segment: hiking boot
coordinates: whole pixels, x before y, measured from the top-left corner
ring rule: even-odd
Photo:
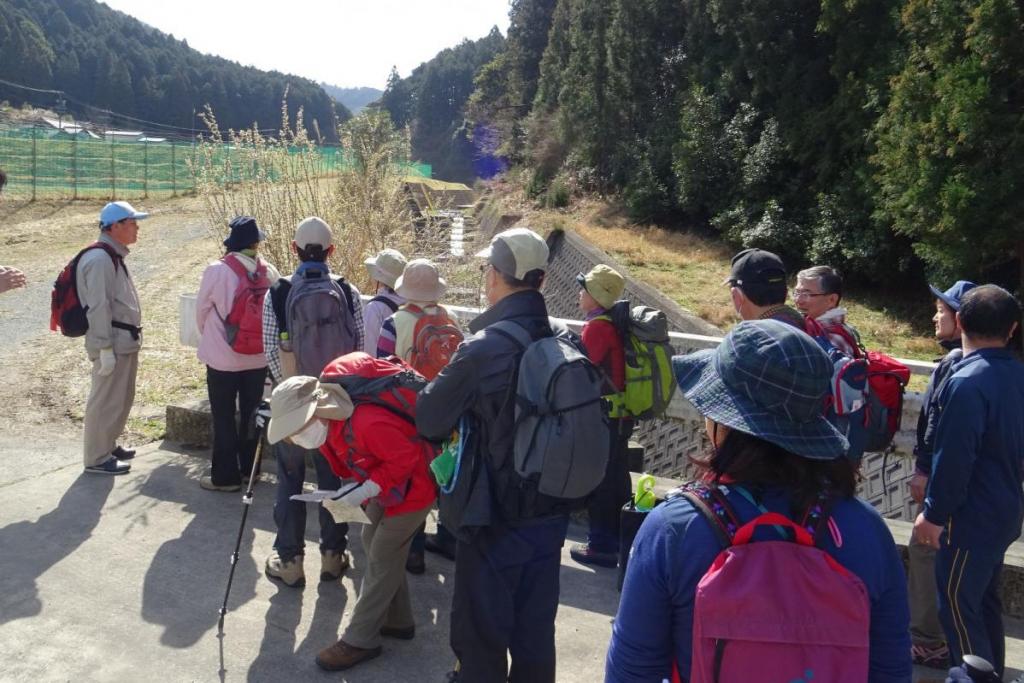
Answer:
[[[618,565],[618,552],[603,552],[592,549],[588,544],[576,544],[570,550],[570,554],[573,560],[579,563],[587,565],[594,565],[609,568],[616,568]]]
[[[365,661],[378,657],[381,653],[381,647],[366,649],[354,647],[339,639],[337,643],[321,651],[316,657],[316,663],[323,669],[330,671],[339,671],[348,669]]]
[[[133,459],[136,454],[136,450],[132,449],[126,449],[118,445],[114,449],[111,454],[119,461],[125,461]]]
[[[924,645],[914,643],[911,649],[912,659],[914,664],[930,668],[944,670],[950,667],[950,658],[948,648],[946,644],[932,645]]]
[[[203,476],[200,480],[200,486],[203,490],[222,492],[236,492],[240,490],[240,484],[217,485],[213,481],[211,476]]]
[[[321,567],[320,580],[324,582],[340,580],[341,575],[350,565],[348,555],[343,551],[325,551],[321,553]]]
[[[412,640],[415,636],[415,625],[403,628],[383,626],[380,630],[380,636],[387,637],[403,640]]]
[[[290,561],[284,562],[276,550],[266,559],[265,573],[268,578],[282,582],[285,586],[296,588],[305,586],[305,581],[301,555],[297,556]]]
[[[100,464],[85,467],[84,471],[88,473],[112,475],[120,475],[128,473],[132,467],[129,464],[120,462],[117,458],[112,455]]]
[[[440,541],[437,534],[425,534],[424,549],[429,552],[438,554],[450,560],[455,561],[456,544],[453,542],[444,542]]]
[[[409,552],[405,567],[407,572],[411,574],[418,575],[424,574],[426,570],[424,554],[417,552]]]

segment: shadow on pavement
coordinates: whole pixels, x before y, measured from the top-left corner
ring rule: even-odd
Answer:
[[[65,492],[55,509],[43,515],[35,522],[21,521],[10,524],[0,529],[0,625],[15,620],[38,615],[42,610],[42,603],[38,595],[37,579],[53,566],[73,552],[89,538],[99,521],[105,503],[113,487],[114,477],[82,473]]]
[[[223,494],[204,491],[188,476],[188,468],[173,464],[158,466],[141,486],[138,495],[165,501],[181,503],[189,521],[177,537],[162,544],[153,557],[144,579],[141,615],[147,622],[163,625],[165,629],[160,638],[162,644],[176,648],[187,648],[198,642],[206,632],[216,627],[230,567],[230,558],[241,518],[241,494]],[[251,553],[255,528],[271,529],[272,487],[265,484],[257,487],[252,506],[243,535],[229,602],[225,630],[229,628],[231,612],[255,597],[255,586],[259,573]],[[193,488],[182,487],[181,481],[188,481]]]

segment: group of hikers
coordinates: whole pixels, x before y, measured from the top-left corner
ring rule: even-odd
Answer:
[[[277,459],[276,536],[264,569],[269,578],[290,589],[303,587],[307,503],[319,502],[321,581],[337,581],[349,566],[348,524],[361,522],[365,569],[357,602],[340,638],[315,657],[324,670],[346,670],[381,655],[383,640],[416,637],[407,573],[425,571],[424,549],[455,560],[449,639],[457,662],[447,681],[556,681],[555,627],[562,550],[573,510],[588,510],[588,540],[569,551],[578,563],[614,568],[628,558],[620,549],[620,513],[632,498],[626,453],[635,422],[651,414],[631,404],[637,387],[658,393],[657,359],[641,383],[634,368],[645,348],[628,326],[649,313],[623,303],[625,277],[603,263],[577,277],[584,326],[577,337],[549,315],[542,291],[550,257],[546,240],[524,226],[498,233],[478,255],[487,308],[464,327],[443,304],[447,285],[436,264],[386,249],[364,261],[373,292],[366,304],[356,286],[327,265],[336,246],[332,227],[316,216],[299,222],[291,245],[300,265],[284,278],[259,253],[265,235],[253,217],[239,216],[230,222],[223,257],[205,268],[195,304],[214,432],[210,472],[198,484],[211,492],[238,492],[254,472],[258,441],[264,433]],[[736,255],[725,283],[740,319],[717,348],[663,359],[670,380],[705,419],[707,453],[693,460],[699,474],[648,512],[631,545],[604,674],[607,681],[910,681],[913,664],[962,668],[966,654],[989,660],[996,681],[1005,670],[999,579],[1004,553],[1020,533],[1023,514],[1024,368],[1009,345],[1022,313],[1016,298],[997,286],[958,282],[946,290],[933,288],[935,337],[948,351],[930,379],[920,417],[911,495],[921,508],[910,549],[909,585],[893,538],[878,512],[855,495],[860,455],[873,443],[859,426],[871,418],[868,379],[879,356],[866,352],[842,305],[842,278],[826,265],[800,271],[791,293],[783,260],[771,252],[751,248]],[[134,452],[117,444],[132,402],[142,334],[141,308],[125,259],[146,214],[114,201],[100,211],[100,238],[72,260],[54,288],[54,324],[67,334],[81,330],[93,369],[85,420],[85,472],[114,475],[128,473]],[[860,368],[863,393],[852,413],[836,389]],[[425,534],[425,520],[436,502],[441,515],[436,534]],[[316,470],[317,492],[303,492],[309,460]],[[269,405],[261,405],[267,376],[274,386]]]

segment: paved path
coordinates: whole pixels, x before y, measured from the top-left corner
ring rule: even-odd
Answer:
[[[142,449],[129,476],[113,478],[82,474],[76,446],[58,440],[50,453],[37,452],[34,469],[0,466],[0,681],[135,681],[150,677],[168,681],[273,681],[293,679],[369,681],[440,681],[453,662],[447,645],[452,563],[428,554],[428,574],[410,578],[419,633],[413,642],[385,641],[385,655],[344,675],[321,673],[312,660],[318,650],[334,641],[351,612],[364,559],[358,540],[352,542],[355,565],[340,583],[322,584],[313,581],[318,565],[314,544],[307,570],[311,582],[303,591],[279,587],[262,576],[262,563],[273,542],[272,502],[273,484],[267,474],[257,489],[243,543],[223,635],[218,637],[217,620],[240,514],[239,494],[212,494],[197,488],[207,461],[167,443]],[[603,660],[617,599],[614,572],[590,570],[571,562],[565,549],[562,567],[562,602],[558,615],[559,682],[590,683],[603,679]],[[1020,669],[1024,663],[1024,630],[1019,622],[1010,622],[1009,664]],[[941,680],[937,673],[921,669],[914,680]],[[316,544],[311,514],[308,541]],[[0,443],[9,457],[15,444]],[[570,534],[579,539],[583,529],[572,528]]]

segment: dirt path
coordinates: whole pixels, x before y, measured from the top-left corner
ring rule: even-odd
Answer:
[[[29,286],[0,296],[0,366],[10,400],[0,402],[0,463],[14,460],[5,456],[27,451],[37,452],[34,463],[47,452],[77,451],[84,403],[88,389],[88,365],[81,340],[69,339],[48,330],[50,293],[56,274],[78,249],[96,238],[98,213],[104,202],[0,202],[0,263],[20,267],[27,275]],[[146,338],[140,361],[138,395],[129,425],[129,441],[138,444],[159,436],[166,401],[200,393],[199,365],[192,351],[177,342],[178,294],[195,291],[204,265],[218,255],[215,243],[209,236],[200,201],[192,197],[169,200],[138,200],[133,205],[154,214],[141,224],[139,239],[127,261],[141,295]],[[0,479],[4,481],[9,465],[0,464]],[[66,459],[57,456],[52,465]]]

